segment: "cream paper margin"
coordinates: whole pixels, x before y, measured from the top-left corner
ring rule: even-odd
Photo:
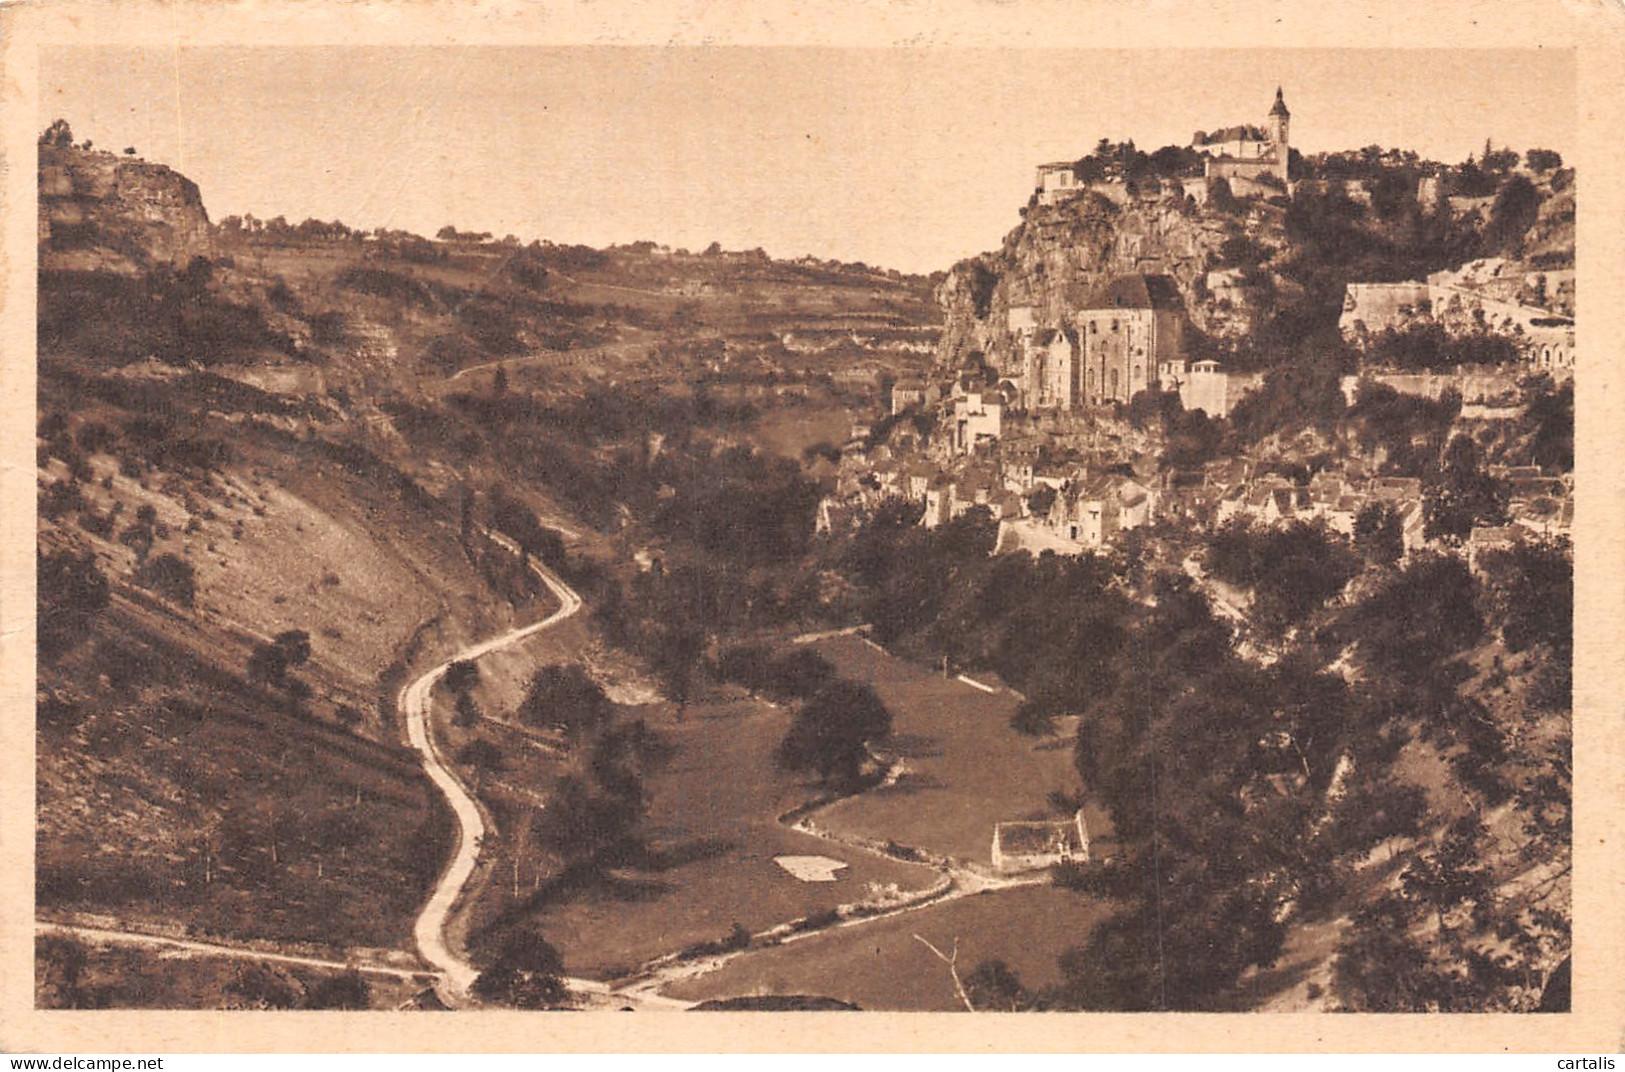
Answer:
[[[452,0],[228,3],[67,2],[0,7],[0,100],[5,138],[0,163],[0,219],[6,284],[0,295],[0,794],[0,1050],[8,1053],[411,1052],[1495,1052],[1606,1053],[1625,1046],[1625,963],[1621,804],[1625,799],[1625,732],[1619,723],[1625,680],[1621,535],[1622,323],[1625,319],[1625,3],[1620,0],[1282,2],[1178,0],[642,0]],[[574,1014],[475,1012],[441,1016],[406,1013],[38,1011],[33,1008],[33,712],[34,335],[37,51],[43,45],[138,43],[157,46],[331,44],[795,45],[958,48],[1558,48],[1578,51],[1579,172],[1578,287],[1580,349],[1577,410],[1574,1012],[1554,1015],[1052,1014],[995,1025],[964,1014]]]

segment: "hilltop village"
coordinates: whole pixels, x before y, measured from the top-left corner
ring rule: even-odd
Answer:
[[[1287,92],[1260,116],[1150,151],[1104,138],[1071,163],[1044,164],[1000,247],[925,277],[840,261],[636,243],[599,249],[444,227],[432,237],[339,221],[208,217],[199,187],[163,165],[79,143],[59,120],[39,140],[36,1001],[50,1007],[1519,1011],[1569,1007],[1575,173],[1554,150],[1485,148],[1457,165],[1386,147],[1307,154],[1292,146]]]
[[[1553,241],[1566,209],[1572,227],[1572,172],[1507,164],[1503,187],[1526,193],[1539,207],[1485,194],[1484,176],[1377,150],[1320,159],[1312,179],[1289,144],[1289,111],[1279,88],[1264,124],[1197,133],[1189,145],[1148,155],[1105,142],[1080,162],[1041,164],[1022,227],[1007,240],[1002,264],[984,258],[961,265],[939,291],[950,317],[932,374],[892,382],[883,418],[854,427],[831,492],[818,507],[819,532],[850,531],[890,497],[914,501],[927,528],[984,508],[999,525],[996,549],[1076,554],[1110,549],[1130,533],[1167,521],[1210,529],[1237,519],[1270,526],[1313,521],[1347,537],[1392,515],[1407,553],[1437,542],[1446,529],[1469,550],[1567,534],[1572,521],[1572,473],[1507,448],[1487,464],[1502,507],[1461,526],[1428,523],[1428,493],[1438,469],[1374,435],[1368,415],[1409,398],[1441,410],[1439,427],[1409,429],[1413,438],[1462,435],[1480,445],[1507,447],[1533,393],[1552,392],[1572,377],[1575,359],[1572,249]],[[1295,352],[1262,361],[1251,340],[1305,288],[1294,276],[1293,213],[1369,214],[1376,228],[1409,213],[1464,232],[1502,227],[1513,207],[1527,214],[1519,244],[1405,281],[1350,279],[1331,290],[1340,304],[1317,313],[1330,329],[1302,337]],[[1276,408],[1295,364],[1325,372],[1322,392],[1339,412],[1320,422]],[[1489,166],[1506,164],[1487,145]]]

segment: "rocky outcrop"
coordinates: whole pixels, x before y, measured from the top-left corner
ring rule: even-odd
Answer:
[[[1224,267],[1219,251],[1227,238],[1244,233],[1270,251],[1281,248],[1281,209],[1257,201],[1233,214],[1201,207],[1179,195],[1128,199],[1120,205],[1097,195],[1085,194],[1051,205],[1031,203],[1022,224],[1009,234],[1000,249],[957,264],[936,293],[947,317],[937,354],[938,365],[954,369],[969,363],[977,351],[1002,370],[1011,370],[1017,354],[1008,311],[1030,307],[1032,323],[1040,328],[1070,325],[1090,293],[1115,274],[1141,273],[1170,276],[1180,288],[1191,323],[1211,336],[1232,337],[1251,329],[1256,312],[1251,290],[1239,273],[1217,273],[1224,286],[1212,290],[1209,274]]]
[[[39,246],[42,269],[136,273],[161,262],[179,266],[210,252],[210,223],[196,184],[165,166],[111,153],[41,145],[39,152]]]

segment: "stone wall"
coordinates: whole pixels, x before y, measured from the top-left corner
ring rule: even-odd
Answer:
[[[1342,377],[1341,388],[1346,399],[1351,405],[1357,396],[1359,384],[1363,379],[1388,386],[1400,393],[1437,400],[1447,391],[1453,389],[1459,393],[1465,403],[1479,405],[1499,400],[1518,391],[1519,370],[1513,369],[1473,367],[1445,373],[1368,372],[1358,376],[1351,375]]]

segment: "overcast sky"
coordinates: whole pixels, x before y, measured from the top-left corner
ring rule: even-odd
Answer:
[[[357,227],[389,226],[431,234],[443,225],[598,246],[644,239],[685,247],[764,248],[776,257],[810,254],[928,272],[1000,243],[1031,190],[1035,163],[1081,156],[1103,135],[1149,148],[1188,141],[1194,130],[1262,120],[1280,83],[1292,112],[1292,144],[1306,152],[1383,144],[1455,163],[1493,137],[1497,146],[1552,148],[1571,156],[1576,136],[1574,57],[1565,50],[1471,51],[1309,50],[1151,51],[720,48],[276,48],[255,49],[56,48],[40,53],[40,125],[66,117],[79,138],[171,165],[198,183],[210,215],[338,219]]]

